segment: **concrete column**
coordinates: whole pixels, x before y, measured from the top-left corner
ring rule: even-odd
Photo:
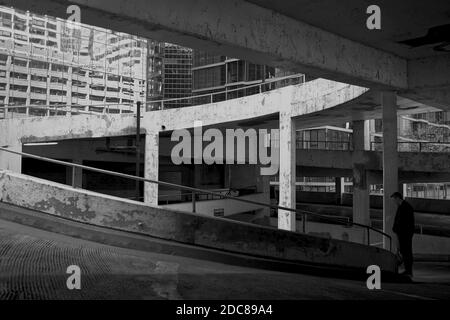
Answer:
[[[150,179],[155,180],[159,180],[159,133],[152,132],[146,134],[145,141],[145,156],[144,173],[144,177]],[[157,206],[158,204],[158,184],[145,182],[144,185],[144,202],[147,204]]]
[[[383,231],[392,236],[392,247],[395,251],[396,238],[392,231],[393,223],[396,211],[396,206],[390,197],[391,193],[398,191],[398,163],[397,140],[397,98],[395,92],[382,92],[383,118],[383,187],[384,191],[383,200]],[[389,250],[389,243],[387,239],[384,239],[383,243],[383,247]]]
[[[353,134],[352,134],[354,150],[370,150],[370,122],[367,120],[362,120],[358,121],[354,121],[352,122],[353,130]]]
[[[295,123],[288,112],[280,112],[280,132],[279,151],[280,160],[279,175],[279,205],[285,207],[296,209],[296,188],[295,184],[296,180],[296,136]],[[278,210],[278,228],[280,229],[294,231],[296,230],[296,216],[295,212],[283,210]]]
[[[365,168],[363,152],[370,148],[369,131],[369,121],[353,121],[353,147],[354,149],[352,158],[353,162],[353,222],[368,225],[370,225],[370,196],[369,198],[370,191],[367,177],[367,173]]]
[[[2,151],[0,151],[0,170],[7,170],[18,173],[21,173],[22,165],[22,160],[21,162],[22,157],[19,155],[14,154]],[[13,144],[8,144],[7,148],[10,150],[15,151],[22,152],[22,144],[18,142]]]
[[[342,177],[335,177],[335,182],[336,198],[336,202],[338,205],[342,205],[343,201],[343,194],[345,190],[344,178]]]
[[[72,182],[72,186],[76,188],[81,188],[83,187],[82,178],[82,169],[80,168],[73,168],[74,171],[73,175],[71,170],[71,179],[75,179]],[[80,159],[74,159],[73,162],[74,164],[78,164],[82,165],[83,163],[84,162]]]

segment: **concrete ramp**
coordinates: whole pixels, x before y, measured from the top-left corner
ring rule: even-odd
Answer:
[[[210,217],[145,205],[141,203],[79,189],[75,189],[61,184],[7,171],[0,171],[0,202],[84,223],[137,233],[180,243],[225,251],[231,253],[248,255],[261,258],[275,259],[288,262],[360,270],[364,270],[370,265],[378,265],[383,272],[394,273],[397,269],[395,255],[383,249],[332,239],[328,239],[244,223],[221,218]]]

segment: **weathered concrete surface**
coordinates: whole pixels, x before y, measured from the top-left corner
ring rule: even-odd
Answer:
[[[0,228],[0,247],[2,251],[0,285],[0,299],[167,299],[215,299],[220,300],[237,299],[272,300],[274,296],[280,299],[439,299],[447,299],[449,294],[449,284],[448,264],[431,264],[417,263],[414,270],[416,283],[390,283],[382,276],[382,290],[367,290],[366,279],[340,279],[330,276],[329,272],[322,272],[313,276],[268,270],[264,270],[257,265],[251,267],[233,266],[228,263],[221,263],[189,258],[175,254],[163,254],[122,248],[79,239],[7,221],[1,219]],[[81,267],[82,273],[82,290],[67,290],[66,281],[68,276],[66,270],[67,266],[74,263]]]
[[[88,138],[111,136],[119,136],[135,134],[136,120],[133,114],[102,114],[96,115],[55,116],[49,117],[32,117],[16,119],[6,119],[0,120],[0,145],[9,145],[13,143],[21,143],[55,141],[67,139]]]
[[[105,2],[101,0],[85,0],[65,1],[47,0],[43,1],[17,0],[12,1],[2,0],[0,3],[7,4],[39,13],[67,18],[66,9],[69,4],[78,4],[81,8],[83,23],[93,24],[154,39],[176,43],[195,48],[241,58],[255,62],[282,67],[287,70],[299,70],[320,77],[327,77],[361,85],[400,88],[407,88],[407,61],[393,54],[358,43],[324,30],[245,1],[195,0],[178,1],[174,0],[134,0],[126,2],[117,0]]]
[[[335,240],[326,239],[285,231],[234,222],[224,219],[208,217],[143,205],[135,202],[75,189],[55,183],[10,172],[2,171],[0,175],[0,201],[7,203],[83,222],[151,235],[160,238],[225,250],[233,252],[317,264],[333,265],[352,268],[365,268],[371,264],[376,264],[386,271],[396,272],[396,260],[393,254],[381,249]]]

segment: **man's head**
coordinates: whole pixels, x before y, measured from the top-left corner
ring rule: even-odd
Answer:
[[[390,197],[398,204],[396,205],[400,205],[403,201],[403,197],[402,194],[398,192],[394,192]]]

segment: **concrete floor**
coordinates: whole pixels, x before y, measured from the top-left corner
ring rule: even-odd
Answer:
[[[3,220],[0,220],[0,299],[271,299],[450,299],[450,263],[421,263],[415,265],[415,283],[382,283],[382,290],[368,290],[364,281],[329,278],[308,275],[287,273],[234,266],[189,258],[113,247],[45,231]],[[81,290],[67,290],[66,281],[69,276],[66,272],[67,267],[74,264],[81,268]]]

